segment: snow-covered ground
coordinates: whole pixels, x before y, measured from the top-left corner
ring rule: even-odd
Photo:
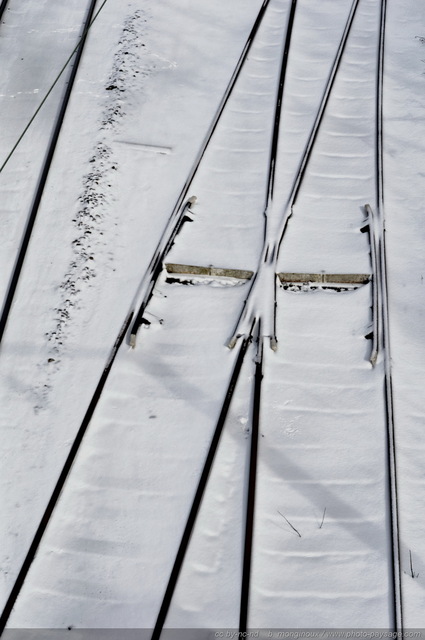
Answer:
[[[372,283],[347,291],[277,288],[277,351],[264,351],[254,536],[248,625],[253,628],[393,628],[394,608],[385,375],[391,365],[394,406],[402,612],[405,628],[425,628],[424,447],[424,286],[423,161],[424,156],[425,10],[416,0],[388,1],[384,61],[384,198],[388,278],[389,344],[374,368],[369,363]],[[5,606],[124,320],[131,309],[166,224],[196,159],[262,4],[261,0],[126,0],[106,0],[91,27],[0,349],[1,460],[0,481],[3,511],[0,528],[1,606]],[[124,340],[8,622],[10,628],[153,628],[237,355],[226,347],[252,284],[218,278],[193,286],[167,282],[165,271],[159,277],[134,349]],[[368,233],[361,233],[367,203],[376,208],[376,95],[380,0],[360,1],[296,204],[283,239],[276,268],[279,272],[372,274]],[[184,223],[166,262],[257,271],[263,245],[269,156],[279,75],[290,0],[270,1],[247,58],[186,194],[197,197],[191,222]],[[68,66],[11,156],[7,158],[77,43],[87,6],[76,0],[51,3],[10,0],[0,25],[0,188],[1,204],[0,291],[5,296],[67,77]],[[251,346],[244,362],[206,491],[165,624],[169,628],[238,628],[255,352]],[[297,1],[284,91],[273,202],[268,214],[269,229],[279,226],[353,0]]]

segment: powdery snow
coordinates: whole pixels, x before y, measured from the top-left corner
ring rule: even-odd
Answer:
[[[0,351],[3,519],[0,528],[2,604],[6,602],[119,331],[131,307],[167,221],[195,160],[262,3],[258,0],[107,1],[91,28]],[[100,400],[8,623],[11,628],[153,628],[238,351],[226,349],[252,283],[197,276],[196,285],[168,282],[164,271],[159,277],[134,349],[123,340]],[[348,292],[277,289],[277,352],[265,348],[249,622],[251,628],[391,628],[393,624],[389,491],[383,357],[373,369],[369,362],[372,284]],[[425,13],[419,3],[388,1],[384,78],[384,186],[391,354],[397,459],[403,617],[405,628],[425,627],[423,514],[425,510],[422,439],[424,334],[423,281],[423,106]],[[361,232],[365,204],[376,206],[375,94],[380,1],[361,0],[296,205],[281,245],[276,269],[290,272],[371,273],[368,234]],[[165,261],[257,271],[264,238],[268,161],[280,64],[290,1],[271,0],[249,54],[188,191],[198,199]],[[244,362],[203,501],[166,622],[167,628],[238,628],[255,350],[251,345]],[[77,42],[85,9],[79,2],[10,2],[0,27],[0,88],[1,158],[3,162]],[[284,92],[273,207],[268,213],[269,230],[279,227],[352,2],[298,0]],[[63,75],[0,175],[2,205],[1,291],[5,294],[67,74]],[[265,306],[268,294],[258,281],[255,301]]]

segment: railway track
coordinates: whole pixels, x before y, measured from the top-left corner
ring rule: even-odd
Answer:
[[[8,0],[2,0],[0,4],[0,21],[6,9],[8,4]]]
[[[251,424],[251,450],[249,464],[244,556],[241,589],[241,600],[239,622],[239,634],[246,633],[248,626],[249,596],[251,573],[252,549],[255,513],[255,495],[261,398],[261,387],[263,376],[263,338],[269,336],[272,349],[277,349],[276,326],[276,314],[277,302],[275,289],[273,305],[264,294],[264,281],[259,280],[260,293],[250,308],[249,299],[255,289],[255,283],[263,264],[272,264],[272,279],[276,281],[278,253],[284,237],[287,225],[296,204],[320,128],[354,20],[359,2],[354,0],[328,78],[290,193],[285,213],[279,225],[276,242],[276,227],[273,231],[274,237],[267,237],[267,213],[272,207],[277,148],[281,116],[284,81],[296,6],[296,2],[292,2],[284,50],[278,94],[276,100],[276,117],[270,157],[267,202],[264,214],[266,221],[265,227],[263,256],[252,282],[251,289],[244,303],[244,309],[229,344],[233,349],[238,338],[244,337],[237,362],[246,351],[247,340],[252,341],[253,327],[258,329],[257,339],[258,349],[253,380],[254,390],[253,394]],[[391,563],[392,571],[393,601],[392,624],[394,630],[403,629],[400,569],[394,426],[392,414],[392,392],[389,388],[390,372],[388,372],[390,359],[388,346],[384,351],[385,373],[385,399],[388,436],[388,469],[393,558]],[[377,164],[376,173],[377,199],[382,209],[383,181],[382,150],[382,105],[383,59],[385,31],[385,2],[382,2],[379,27],[376,131]],[[379,271],[374,272],[375,290],[379,289],[378,304],[374,305],[374,341],[384,342],[384,335],[389,335],[388,323],[384,329],[384,314],[388,320],[388,308],[384,303],[383,289],[386,285],[386,271],[381,243],[382,233],[378,244],[376,237],[371,238],[371,254],[379,256]],[[190,534],[186,528],[156,623],[152,638],[158,640],[162,632],[184,558],[184,554],[189,544]],[[265,334],[261,328],[261,315],[264,298],[273,312],[273,331],[270,320]],[[210,449],[207,466],[202,473],[209,473],[211,464],[211,453]],[[194,527],[194,516],[191,512],[190,529]],[[382,314],[381,322],[375,317],[375,313]],[[201,485],[204,490],[206,483],[204,477]],[[214,441],[214,452],[218,443]],[[200,501],[198,495],[197,510]],[[372,355],[375,349],[372,345]]]
[[[379,39],[377,69],[376,102],[376,198],[379,220],[379,240],[374,236],[374,242],[378,241],[379,247],[375,243],[374,254],[379,254],[380,258],[379,286],[381,293],[380,298],[382,302],[382,321],[381,338],[384,351],[386,420],[388,437],[388,457],[390,506],[391,516],[392,560],[394,590],[394,628],[403,630],[403,599],[401,569],[401,550],[399,500],[397,469],[396,436],[395,429],[390,337],[390,327],[388,297],[388,280],[387,257],[385,234],[384,177],[384,164],[383,141],[384,132],[383,115],[385,36],[387,5],[387,0],[382,0],[379,27]]]
[[[158,246],[153,256],[147,272],[136,295],[133,305],[136,310],[132,325],[130,339],[130,345],[134,347],[138,330],[142,322],[145,310],[152,296],[154,288],[160,274],[165,259],[183,225],[186,220],[185,216],[191,204],[195,203],[197,197],[187,200],[189,190],[213,135],[222,114],[228,102],[250,50],[261,23],[270,0],[263,0],[261,7],[224,93],[199,151],[174,207]]]
[[[161,636],[197,522],[198,517],[236,388],[248,355],[252,355],[252,384],[250,406],[250,450],[246,476],[243,545],[239,611],[239,633],[245,633],[250,626],[251,586],[253,579],[253,547],[255,542],[257,477],[261,470],[261,448],[259,440],[263,417],[262,387],[269,360],[264,351],[264,339],[269,338],[272,349],[277,350],[277,312],[279,305],[276,277],[280,249],[285,246],[288,221],[296,216],[293,210],[306,186],[306,180],[328,105],[349,38],[355,23],[356,13],[363,0],[353,0],[344,27],[304,149],[300,157],[283,214],[275,209],[273,199],[279,178],[279,140],[284,126],[285,78],[291,71],[291,39],[296,26],[297,0],[291,0],[286,16],[282,49],[282,57],[274,102],[274,115],[269,144],[269,158],[265,173],[265,205],[261,218],[264,228],[262,249],[257,271],[248,290],[236,328],[228,346],[235,347],[239,339],[236,355],[231,354],[232,369],[204,463],[201,467],[199,479],[154,627],[152,638],[158,640]],[[195,199],[188,197],[203,159],[231,99],[233,90],[243,70],[269,4],[265,0],[194,165],[180,194],[142,285],[126,318],[42,520],[2,617],[1,630],[6,625],[61,496],[95,410],[100,400],[113,365],[126,335],[131,346],[136,347],[136,336],[144,321],[155,289],[165,286],[160,282],[163,267],[186,220],[191,219]],[[374,273],[374,289],[380,291],[374,310],[374,339],[371,358],[376,365],[379,350],[383,355],[387,438],[388,488],[391,499],[389,508],[392,533],[392,554],[390,583],[392,591],[392,629],[403,629],[402,611],[394,422],[392,408],[391,369],[388,339],[389,329],[385,248],[382,234],[379,248],[370,235],[379,271]],[[379,228],[384,229],[383,199],[382,120],[382,91],[386,1],[381,1],[378,37],[376,120],[376,180]],[[279,349],[285,349],[285,343],[281,339]]]
[[[182,226],[194,200],[190,199],[185,202],[191,183],[237,80],[243,64],[247,56],[268,4],[270,0],[264,0],[252,29],[248,37],[234,71],[187,180],[183,187],[158,246],[152,258],[148,272],[135,299],[141,299],[140,307],[135,317],[135,310],[130,311],[125,320],[109,357],[90,404],[79,429],[29,549],[0,618],[0,634],[3,632],[23,585],[73,464],[81,445],[84,436],[100,398],[119,348],[132,322],[130,341],[134,345],[135,335],[143,319],[145,309],[151,297],[165,258]],[[19,252],[0,320],[0,343],[4,333],[15,295],[37,214],[57,143],[85,42],[97,0],[92,0],[86,17],[84,30],[56,124],[25,232]]]
[[[0,317],[0,345],[4,334],[15,296],[22,270],[46,184],[67,109],[73,87],[83,53],[84,47],[95,11],[97,0],[90,0],[84,20],[82,31],[79,43],[73,53],[74,58],[73,64],[70,70],[66,86],[61,100],[49,143],[41,166],[40,175],[35,192],[13,268],[10,275],[9,282]],[[3,11],[6,6],[4,2]]]

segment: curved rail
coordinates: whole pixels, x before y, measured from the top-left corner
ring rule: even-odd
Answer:
[[[0,21],[3,15],[5,10],[6,10],[9,0],[2,0],[0,4]]]
[[[177,200],[150,264],[137,293],[133,305],[133,310],[137,309],[131,329],[129,343],[133,348],[136,343],[137,332],[142,322],[145,310],[150,300],[165,258],[180,227],[184,214],[184,210],[188,203],[193,204],[196,199],[191,198],[185,203],[189,189],[197,172],[202,159],[206,151],[226,105],[231,95],[259,28],[270,0],[263,0],[263,2],[234,70],[216,111],[203,142]],[[168,240],[172,237],[171,242]]]
[[[245,520],[245,533],[240,603],[239,634],[247,634],[254,523],[259,430],[261,411],[261,390],[263,375],[263,340],[262,315],[257,308],[247,329],[242,337],[206,458],[201,473],[153,631],[152,640],[159,640],[162,632],[192,535],[226,420],[245,359],[255,335],[257,347],[253,380],[253,403],[251,411],[251,442]],[[193,198],[187,199],[188,191],[243,65],[269,0],[264,0],[258,16],[194,164],[180,194],[138,294],[139,306],[137,313],[132,310],[124,322],[102,375],[21,569],[0,620],[0,633],[4,629],[64,486],[106,382],[120,345],[129,329],[134,340],[161,270],[163,262],[193,203]],[[382,315],[382,335],[385,363],[385,399],[387,412],[388,454],[392,547],[392,558],[394,594],[394,629],[402,629],[402,609],[396,455],[389,337],[388,290],[385,245],[385,228],[383,186],[383,85],[386,0],[381,0],[376,106],[376,182],[381,249],[376,248],[376,259],[379,263]],[[275,252],[271,258],[275,261],[290,216],[302,184],[356,12],[360,0],[353,0],[344,30],[291,191],[289,213],[280,228]],[[287,25],[277,94],[274,127],[272,135],[265,214],[273,194],[279,129],[285,77],[297,0],[291,0],[291,9]]]
[[[256,276],[252,279],[252,283],[234,331],[228,343],[228,348],[233,348],[238,338],[244,335],[254,316],[259,316],[259,307],[264,297],[264,289],[273,291],[269,296],[268,309],[264,310],[263,316],[265,320],[265,336],[270,337],[270,345],[273,350],[277,350],[277,338],[275,334],[276,302],[276,267],[280,248],[289,220],[293,213],[293,209],[300,190],[326,109],[332,89],[348,39],[357,9],[359,4],[359,0],[353,0],[337,50],[330,71],[320,103],[302,155],[300,163],[292,185],[289,197],[281,218],[276,235],[272,229],[273,236],[269,238],[267,215],[263,249]],[[290,16],[287,35],[289,39],[293,21]],[[275,122],[275,131],[279,129]],[[282,67],[286,67],[285,59]],[[291,8],[295,10],[294,3]],[[285,47],[287,57],[288,52]]]

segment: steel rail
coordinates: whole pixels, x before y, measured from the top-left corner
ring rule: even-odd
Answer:
[[[382,338],[384,357],[384,390],[387,418],[389,485],[390,517],[392,548],[392,577],[394,589],[393,597],[394,601],[394,631],[403,632],[403,610],[400,535],[400,526],[396,442],[391,353],[388,292],[388,277],[386,243],[386,227],[384,197],[384,128],[383,105],[386,19],[387,7],[387,0],[381,0],[377,70],[376,95],[376,182],[377,218],[379,226],[380,258],[380,272],[382,304]]]
[[[1,344],[11,310],[18,284],[25,259],[35,223],[58,141],[81,59],[88,32],[90,28],[97,0],[91,0],[84,20],[84,25],[79,44],[76,49],[75,58],[69,77],[44,161],[37,187],[15,263],[12,271],[8,289],[3,306],[0,318],[0,342]]]
[[[118,335],[97,385],[85,415],[74,440],[52,493],[36,531],[22,565],[0,617],[0,637],[4,631],[14,606],[21,590],[49,523],[81,446],[82,442],[102,393],[118,351],[132,318],[131,313],[126,319]]]
[[[81,39],[71,52],[51,85],[41,101],[19,136],[0,167],[0,173],[3,171],[18,147],[24,137],[39,113],[63,74],[64,73],[81,44]],[[108,0],[103,0],[101,5],[91,20],[88,29],[90,29],[106,3]]]
[[[258,331],[258,350],[255,363],[254,388],[251,422],[252,426],[248,485],[240,608],[239,633],[247,633],[252,552],[254,528],[256,480],[262,380],[263,376],[263,343],[261,335],[261,320],[255,317],[250,333],[244,336],[232,372],[221,409],[176,556],[152,635],[152,640],[159,640],[161,635],[202,502],[232,399],[252,337],[255,325]],[[228,87],[233,82],[229,93],[223,100],[201,150],[170,217],[172,224],[166,228],[149,267],[150,281],[149,298],[144,298],[135,321],[132,310],[125,320],[62,471],[0,620],[0,634],[4,628],[21,589],[79,449],[125,334],[132,325],[131,334],[137,330],[153,291],[153,287],[159,275],[163,261],[181,227],[188,205],[185,201],[189,187],[197,170],[236,80],[234,73]],[[390,503],[393,549],[394,625],[397,630],[402,629],[402,610],[397,488],[391,364],[390,359],[388,305],[388,289],[385,244],[385,228],[383,186],[383,82],[386,0],[382,0],[378,54],[376,129],[376,158],[378,214],[382,227],[381,250],[377,252],[381,257],[380,268],[382,291],[383,326],[382,333],[385,350],[385,394],[387,414],[389,467],[390,473]],[[300,166],[292,192],[294,205],[302,183],[320,126],[359,0],[354,0],[344,32]],[[268,195],[272,198],[283,91],[282,74],[281,70],[275,116],[275,132],[271,146],[271,158],[269,170]],[[289,45],[283,49],[287,60]],[[268,0],[263,3],[261,11],[265,10]],[[292,6],[295,10],[296,0],[292,0]],[[246,51],[248,40],[239,62]]]
[[[3,16],[4,12],[7,7],[9,0],[2,0],[0,4],[0,21]]]
[[[248,316],[250,305],[250,299],[254,297],[254,293],[258,287],[257,282],[257,274],[266,267],[273,266],[275,271],[282,241],[304,178],[308,165],[326,109],[332,89],[340,64],[359,3],[359,0],[353,0],[335,56],[329,73],[321,100],[301,158],[300,163],[293,182],[288,200],[283,212],[281,221],[277,231],[277,236],[272,243],[270,238],[266,239],[267,223],[266,217],[264,244],[262,254],[257,272],[252,280],[251,285],[244,303],[233,334],[227,344],[228,348],[233,348],[238,338],[245,334],[246,326],[251,321]],[[272,283],[273,289],[272,293],[273,307],[270,311],[273,322],[274,335],[270,335],[270,345],[273,350],[277,350],[276,319],[277,300],[276,293],[276,277]],[[292,30],[293,16],[290,15],[287,29]],[[255,308],[251,313],[255,315],[259,315]],[[289,52],[285,45],[286,58]],[[287,33],[287,40],[291,35]],[[293,4],[291,9],[295,10]]]
[[[289,199],[284,211],[278,239],[273,254],[268,259],[277,265],[280,249],[289,220],[293,214],[293,209],[296,203],[308,166],[326,109],[332,89],[341,61],[356,13],[359,4],[359,0],[353,0],[340,42],[333,62],[328,77],[324,91],[302,156],[298,170],[293,183]],[[274,289],[273,297],[274,299],[273,318],[275,331],[274,342],[271,346],[277,345],[276,327],[277,317],[277,296],[276,294],[277,282],[275,278],[273,283]]]
[[[330,71],[316,116],[311,129],[292,188],[289,200],[291,209],[296,203],[302,184],[320,128],[337,74],[353,23],[360,0],[353,0],[340,42],[334,59]]]
[[[275,178],[280,126],[282,114],[283,96],[291,42],[297,4],[297,0],[291,0],[291,5],[287,21],[278,83],[275,100],[275,110],[273,120],[273,125],[272,134],[270,142],[270,149],[264,208],[263,214],[264,218],[263,251],[266,243],[268,212],[273,200]],[[239,316],[232,337],[228,340],[227,345],[230,349],[234,347],[238,338],[243,335],[243,331],[238,331],[239,326],[245,316],[250,295],[255,288],[258,270],[253,277]],[[276,318],[274,313],[274,324],[275,326]],[[276,342],[275,335],[273,340]]]
[[[168,220],[166,227],[161,237],[156,250],[133,302],[134,319],[130,334],[129,343],[134,347],[136,343],[137,332],[142,322],[144,312],[151,298],[158,277],[165,259],[167,251],[161,248],[178,220],[181,212],[185,205],[189,190],[218,124],[222,114],[232,93],[238,78],[248,55],[264,16],[270,0],[263,0],[263,2],[228,83],[193,164]]]
[[[248,480],[248,488],[246,508],[244,548],[243,558],[239,624],[239,637],[243,638],[246,637],[247,632],[249,608],[249,599],[251,579],[252,552],[254,536],[256,487],[257,476],[258,448],[260,421],[261,394],[263,375],[263,356],[264,352],[263,343],[263,338],[261,334],[261,319],[259,319],[257,329],[257,354],[255,360],[255,370],[253,383],[254,387],[253,392],[253,398],[251,418],[251,441]]]
[[[333,61],[331,67],[317,112],[304,149],[297,172],[294,179],[288,201],[282,219],[276,251],[274,258],[277,262],[281,244],[283,240],[289,219],[293,216],[293,208],[296,203],[308,166],[326,109],[342,58],[359,4],[359,0],[353,0],[337,50]]]
[[[289,54],[297,3],[297,0],[291,0],[291,6],[287,23],[286,33],[280,71],[279,84],[276,99],[273,131],[270,151],[269,170],[267,185],[267,194],[266,211],[273,198],[277,158],[278,145],[282,111],[284,89],[288,64]]]
[[[221,409],[201,474],[179,546],[161,605],[158,613],[151,640],[159,640],[165,623],[168,612],[193,531],[215,457],[232,399],[249,345],[251,341],[251,336],[246,336],[242,342],[237,356]]]
[[[131,309],[122,326],[73,443],[20,570],[0,618],[0,636],[4,630],[26,578],[50,520],[64,487],[107,380],[116,356],[125,336],[129,329],[134,318],[134,310]],[[194,165],[170,217],[171,224],[167,225],[160,242],[151,262],[151,270],[157,278],[159,274],[159,266],[171,247],[175,238],[194,199],[190,199],[183,205],[185,197],[202,158],[233,88],[270,0],[264,0],[218,109]],[[92,0],[73,69],[72,77],[69,82],[48,153],[43,173],[44,181],[37,191],[36,201],[32,207],[30,223],[27,227],[24,239],[26,243],[25,250],[21,249],[18,264],[21,269],[45,183],[47,179],[48,169],[47,164],[50,166],[74,80],[96,2]],[[234,368],[216,427],[216,433],[210,446],[210,451],[201,480],[206,483],[209,463],[211,469],[214,453],[214,447],[217,447],[233,394],[250,340],[248,338],[242,345]],[[2,315],[0,341],[6,325],[7,317]],[[16,289],[19,277],[18,271],[15,267],[15,274],[13,293]],[[9,312],[13,299],[12,288],[9,288]],[[202,488],[198,487],[197,499],[201,501]],[[192,508],[196,507],[196,497]]]

